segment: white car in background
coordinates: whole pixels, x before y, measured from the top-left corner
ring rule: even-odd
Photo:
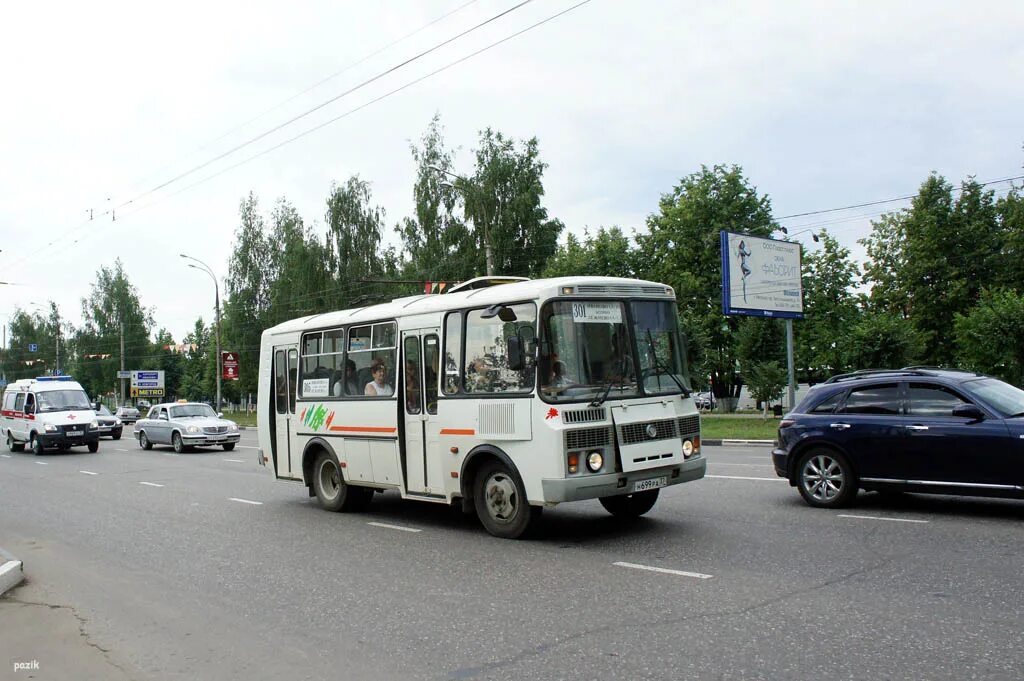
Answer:
[[[133,434],[143,449],[150,450],[156,444],[165,444],[173,446],[175,452],[181,453],[197,446],[221,446],[226,451],[232,451],[240,438],[239,428],[234,422],[223,418],[205,403],[178,402],[158,404],[150,408],[146,418],[138,420],[135,424]]]

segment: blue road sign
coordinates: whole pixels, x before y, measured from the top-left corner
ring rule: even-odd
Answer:
[[[38,348],[37,344],[32,343],[32,344],[27,345],[30,352],[37,352]]]

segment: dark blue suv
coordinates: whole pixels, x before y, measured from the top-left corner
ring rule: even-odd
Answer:
[[[852,503],[859,489],[1024,498],[1024,391],[995,378],[965,371],[920,367],[893,370],[872,370],[840,375],[812,388],[796,409],[781,420],[777,447],[771,453],[776,473],[796,486],[808,505],[833,508]]]

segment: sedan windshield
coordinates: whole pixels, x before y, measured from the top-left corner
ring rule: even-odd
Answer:
[[[216,418],[216,414],[210,405],[200,404],[190,404],[186,405],[176,406],[171,408],[170,415],[172,419],[189,418],[195,417]]]
[[[963,386],[989,405],[1004,417],[1018,416],[1024,413],[1024,391],[1014,386],[994,378],[986,378],[967,382]]]
[[[637,396],[638,392],[632,358],[629,346],[624,307],[621,302],[557,301],[544,306],[541,317],[541,331],[543,338],[540,365],[541,372],[540,391],[548,401],[580,401],[598,399],[607,392],[609,397]]]
[[[56,390],[37,393],[37,397],[39,406],[39,411],[44,412],[78,410],[88,410],[92,408],[84,391],[80,390]]]

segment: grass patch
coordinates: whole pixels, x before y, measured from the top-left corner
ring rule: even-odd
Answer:
[[[234,412],[228,411],[224,412],[224,417],[234,422],[240,426],[256,428],[256,413],[247,413],[243,411]]]
[[[701,414],[701,428],[702,438],[711,439],[730,439],[775,440],[777,435],[779,419],[771,416],[766,420],[759,416],[739,415]]]

